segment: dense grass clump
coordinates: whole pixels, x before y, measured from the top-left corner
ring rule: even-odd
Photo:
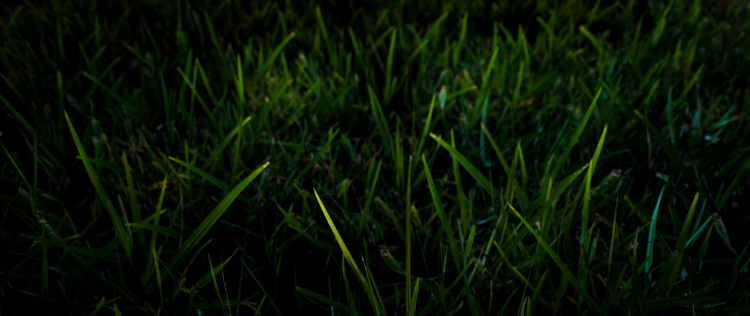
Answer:
[[[4,114],[0,122],[0,205],[0,314],[231,315],[322,314],[355,315],[508,315],[749,314],[749,243],[744,230],[750,219],[750,97],[750,7],[746,1],[445,1],[310,1],[82,1],[9,2],[0,9],[0,101]]]

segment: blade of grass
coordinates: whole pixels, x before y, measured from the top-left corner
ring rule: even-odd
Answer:
[[[174,256],[167,265],[170,270],[189,252],[197,245],[229,207],[240,194],[271,162],[266,162],[241,182],[231,191],[227,195],[206,217],[195,230],[179,248]]]
[[[114,206],[106,193],[99,180],[98,176],[89,162],[87,156],[74,128],[66,111],[64,113],[77,150],[91,181],[111,220],[114,228],[116,237],[119,239],[129,261],[132,261],[131,250],[131,244],[127,234]]]
[[[361,285],[365,290],[371,306],[377,315],[384,315],[384,311],[379,310],[381,305],[376,299],[374,291],[369,285],[369,280],[364,276],[354,260],[352,256],[340,235],[316,190],[314,188],[314,193],[318,202],[333,233],[335,238],[341,249],[347,262],[352,270],[354,271]]]
[[[553,260],[561,270],[563,272],[563,276],[575,287],[578,292],[593,311],[594,314],[600,314],[601,311],[599,306],[595,302],[589,295],[586,290],[582,285],[570,271],[562,260],[556,254],[546,241],[544,237],[540,236],[528,222],[514,209],[512,205],[508,204],[510,209],[519,219],[529,231],[537,240],[540,245],[546,250],[546,252]]]
[[[426,177],[436,210],[437,214],[441,221],[441,226],[449,245],[450,253],[455,265],[456,269],[461,270],[461,259],[456,242],[455,234],[445,213],[442,207],[438,193],[433,181],[425,156],[422,154],[422,159],[425,170]]]
[[[603,88],[600,88],[593,99],[593,100],[586,113],[582,119],[580,124],[569,141],[563,153],[558,157],[557,162],[551,173],[551,179],[555,179],[562,166],[564,162],[566,162],[568,157],[572,151],[586,124],[593,111],[600,96]]]

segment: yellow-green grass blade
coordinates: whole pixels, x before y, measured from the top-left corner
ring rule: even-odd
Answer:
[[[569,283],[573,285],[589,306],[593,310],[593,314],[597,315],[600,314],[600,308],[587,292],[580,282],[576,278],[567,267],[564,262],[560,259],[546,241],[544,237],[540,236],[528,222],[514,209],[512,205],[508,204],[509,208],[519,219],[545,250],[561,270],[563,272],[563,276],[567,279]]]
[[[194,248],[208,232],[234,201],[240,194],[271,162],[267,162],[258,168],[241,182],[231,191],[227,195],[206,217],[201,223],[187,239],[177,251],[174,257],[169,262],[167,266],[170,269]]]
[[[318,194],[314,188],[314,193],[334,236],[342,251],[346,260],[350,267],[355,273],[361,285],[365,290],[371,306],[376,312],[376,314],[381,315],[385,312],[381,311],[379,307],[381,305],[376,299],[374,291],[369,285],[369,281],[363,274],[357,265],[348,249],[335,226],[328,212]]]
[[[423,154],[422,159],[425,170],[426,177],[436,210],[437,214],[441,221],[441,226],[448,242],[450,252],[456,268],[460,271],[461,269],[461,259],[456,242],[456,237],[454,232],[450,225],[449,220],[444,211],[441,202],[425,157]]]
[[[104,190],[99,180],[98,176],[89,162],[87,156],[83,147],[72,124],[66,111],[65,110],[64,114],[73,138],[74,142],[88,175],[110,218],[114,227],[116,236],[119,239],[128,259],[132,261],[131,248],[131,243],[128,235],[125,230],[122,222],[115,209],[113,204]]]

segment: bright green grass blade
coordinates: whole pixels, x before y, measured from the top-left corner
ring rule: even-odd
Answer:
[[[649,228],[647,247],[646,254],[645,272],[649,274],[649,281],[651,280],[651,276],[649,268],[651,267],[653,260],[653,245],[655,240],[656,230],[656,225],[661,201],[666,184],[662,189],[657,200],[656,206],[655,206],[652,214],[651,221]]]
[[[187,239],[177,251],[174,257],[169,262],[167,266],[170,270],[189,252],[195,247],[208,232],[209,230],[224,213],[245,188],[249,185],[251,181],[259,175],[271,162],[266,162],[241,182],[231,191],[227,195],[206,217],[201,223]]]
[[[572,151],[586,124],[593,111],[600,96],[603,88],[600,88],[593,99],[593,100],[586,113],[582,119],[580,124],[569,141],[565,147],[565,151],[558,157],[557,162],[551,173],[551,178],[555,179],[563,164],[565,162]]]
[[[600,308],[587,292],[585,288],[581,285],[576,278],[570,271],[562,260],[556,254],[546,241],[544,237],[540,236],[528,222],[509,204],[508,205],[512,211],[527,228],[532,235],[536,238],[539,243],[562,271],[565,278],[575,287],[578,292],[593,311],[595,315],[601,314]]]
[[[448,242],[451,255],[453,259],[456,269],[461,270],[461,262],[455,235],[454,231],[451,227],[449,220],[442,207],[438,193],[433,181],[433,178],[430,172],[426,159],[423,154],[422,159],[426,176],[437,214],[441,221],[441,226]]]
[[[95,188],[112,222],[115,232],[116,237],[119,239],[128,259],[132,261],[131,250],[131,243],[115,208],[102,186],[97,175],[88,160],[84,149],[70,120],[66,111],[64,113],[70,130],[77,149],[82,161],[91,181]]]
[[[355,273],[361,285],[365,290],[371,306],[376,312],[379,315],[383,315],[385,311],[381,311],[379,307],[381,305],[376,299],[374,291],[369,285],[368,279],[364,276],[354,260],[352,256],[340,235],[319,196],[316,190],[314,188],[314,193],[336,240],[340,247],[350,267]]]

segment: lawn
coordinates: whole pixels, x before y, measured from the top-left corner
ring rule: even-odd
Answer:
[[[361,315],[697,315],[750,315],[750,239],[742,232],[750,222],[750,140],[750,5],[745,1],[586,1],[337,1],[17,1],[0,5],[0,109],[0,206],[0,315]]]

